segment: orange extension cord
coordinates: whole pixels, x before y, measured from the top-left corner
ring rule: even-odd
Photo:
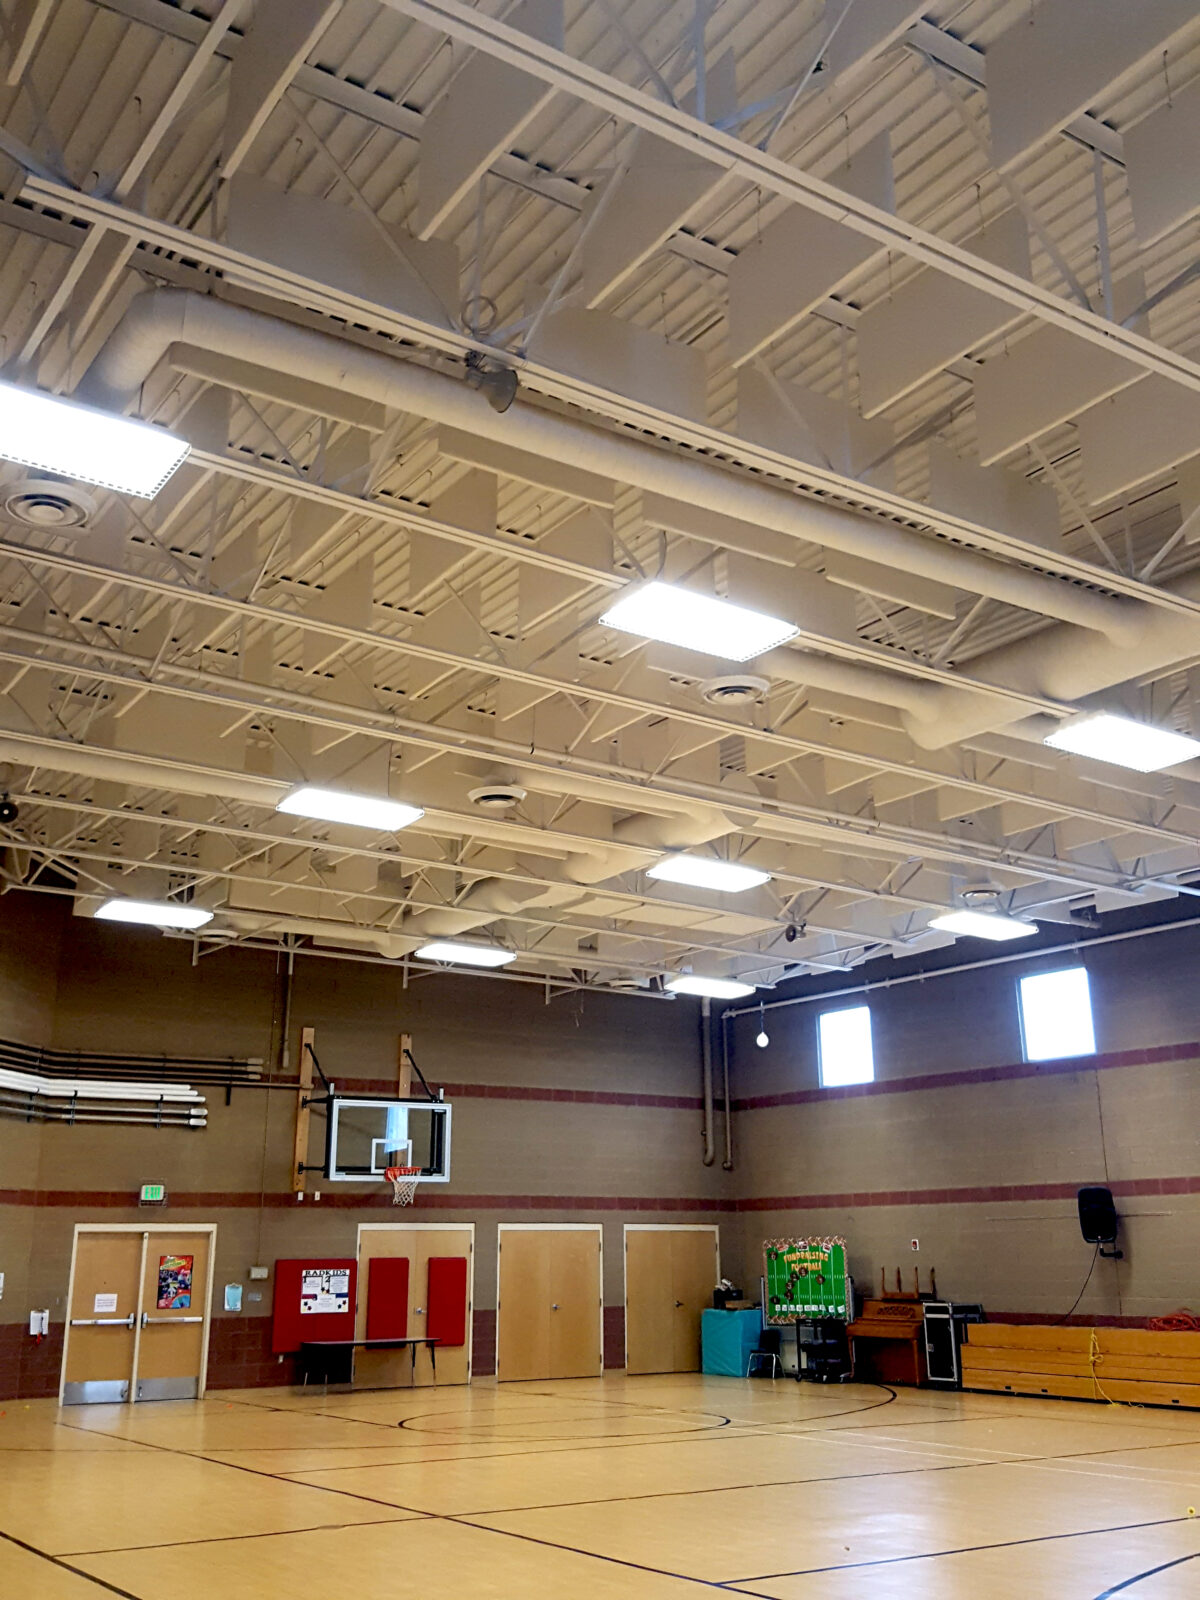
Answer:
[[[1200,1315],[1195,1314],[1186,1309],[1181,1309],[1166,1316],[1149,1320],[1148,1326],[1151,1331],[1167,1331],[1200,1332]]]

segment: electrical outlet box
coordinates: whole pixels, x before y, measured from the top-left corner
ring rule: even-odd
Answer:
[[[268,1266],[262,1265],[254,1265],[249,1268],[249,1275],[250,1280],[267,1280],[270,1275],[270,1270]]]

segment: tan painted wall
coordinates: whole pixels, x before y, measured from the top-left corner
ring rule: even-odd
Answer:
[[[914,1265],[935,1268],[942,1297],[983,1302],[991,1312],[1062,1316],[1082,1287],[1094,1251],[1080,1237],[1074,1191],[1085,1183],[1111,1185],[1122,1221],[1123,1262],[1099,1261],[1076,1315],[1145,1318],[1200,1304],[1200,1259],[1194,1243],[1200,1203],[1200,933],[1181,928],[1125,942],[1080,947],[1076,957],[1089,969],[1099,1056],[1074,1069],[1048,1066],[1030,1076],[1022,1066],[1015,988],[1018,975],[1071,964],[1072,958],[1035,956],[1027,961],[768,1013],[769,1047],[756,1049],[757,1016],[742,1017],[732,1028],[736,1096],[748,1106],[736,1115],[738,1189],[744,1271],[757,1276],[764,1237],[812,1232],[844,1234],[858,1287],[877,1293],[880,1268],[902,1267],[907,1288]],[[816,1044],[817,1013],[865,1000],[871,1004],[878,1086],[867,1092],[824,1093],[819,1089]],[[754,1107],[754,1102],[798,1095],[802,1102]],[[1157,1050],[1172,1060],[1129,1059]]]
[[[416,1057],[430,1083],[530,1091],[531,1099],[454,1093],[452,1183],[428,1190],[427,1220],[477,1222],[475,1307],[485,1312],[495,1304],[495,1237],[497,1221],[600,1221],[605,1225],[606,1304],[622,1305],[621,1226],[625,1220],[718,1220],[731,1192],[726,1174],[701,1165],[698,1024],[696,1004],[610,996],[568,997],[546,1004],[540,987],[430,974],[404,986],[398,969],[300,956],[295,962],[288,1057],[294,1073],[301,1027],[313,1025],[322,1067],[333,1080],[395,1080],[399,1034],[410,1032]],[[133,1198],[143,1181],[168,1184],[171,1220],[217,1222],[216,1285],[243,1283],[246,1317],[270,1312],[270,1290],[248,1282],[248,1267],[288,1256],[354,1254],[358,1222],[392,1220],[380,1186],[324,1185],[321,1201],[293,1202],[290,1191],[294,1096],[237,1088],[228,1108],[221,1089],[211,1089],[208,1131],[45,1127],[0,1121],[0,1190],[42,1191],[42,1204],[0,1207],[0,1269],[8,1273],[0,1324],[24,1321],[33,1304],[61,1315],[74,1222],[137,1221],[136,1206],[88,1204],[89,1195]],[[277,1058],[283,1022],[282,969],[273,954],[229,950],[192,961],[191,946],[155,934],[68,917],[57,919],[57,984],[26,985],[25,1021],[56,1049]],[[630,1096],[665,1097],[683,1104],[631,1103]],[[44,1203],[65,1189],[78,1192],[70,1203]],[[621,1096],[617,1105],[577,1098],[596,1094]]]

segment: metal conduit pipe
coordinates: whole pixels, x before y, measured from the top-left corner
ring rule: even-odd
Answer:
[[[1146,615],[1120,649],[1099,635],[1065,625],[1051,627],[1031,638],[996,648],[971,660],[973,675],[1037,697],[1074,702],[1147,674],[1164,671],[1195,656],[1200,645],[1200,619],[1185,613],[1156,609]],[[902,708],[905,731],[922,748],[940,748],[1005,726],[1004,707],[993,698],[925,683],[920,698]],[[1048,718],[1029,718],[1027,709],[1015,704],[1008,731],[1039,738],[1055,726]],[[1190,573],[1166,586],[1173,594],[1200,600],[1200,573]]]
[[[704,1147],[702,1161],[706,1167],[711,1167],[715,1160],[715,1122],[713,1082],[712,1035],[711,1002],[708,998],[702,998],[700,1012],[700,1029],[702,1080],[702,1135]]]
[[[1119,643],[1148,608],[1137,602],[1102,595],[1054,577],[1031,571],[742,475],[716,463],[689,457],[518,401],[502,415],[493,411],[484,396],[453,377],[188,290],[158,288],[135,298],[77,390],[80,398],[110,410],[124,411],[173,344],[186,344],[364,398],[647,491],[655,492],[808,542],[844,551],[1103,633]]]

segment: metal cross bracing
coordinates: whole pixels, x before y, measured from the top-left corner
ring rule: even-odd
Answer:
[[[146,277],[242,301],[445,370],[508,324],[526,392],[538,404],[656,437],[666,449],[716,457],[1091,591],[1190,615],[1195,603],[1169,586],[1196,565],[1169,470],[1108,504],[1090,500],[1073,422],[1054,424],[1005,468],[1059,495],[1061,544],[1036,548],[985,520],[928,506],[931,444],[974,450],[976,373],[1063,316],[1085,341],[1113,281],[1136,267],[1156,304],[1148,332],[1115,331],[1123,351],[1186,382],[1200,320],[1193,231],[1183,226],[1142,248],[1130,215],[1121,131],[1185,90],[1200,63],[1190,34],[1003,175],[945,96],[928,93],[931,56],[984,127],[988,51],[1022,8],[987,0],[933,7],[867,65],[829,85],[820,53],[830,33],[819,6],[720,5],[697,34],[697,7],[609,4],[571,17],[564,53],[541,52],[550,98],[437,225],[459,251],[462,325],[434,326],[232,250],[224,232],[228,77],[272,5],[180,8],[153,0],[68,0],[27,51],[27,81],[0,112],[5,131],[66,182],[28,179],[1,212],[0,306],[7,351],[27,355],[26,380],[70,390]],[[854,963],[872,949],[920,946],[926,914],[985,876],[1019,909],[1062,907],[1080,894],[1188,891],[1200,830],[1188,776],[1141,780],[1070,768],[1001,730],[942,750],[915,749],[888,708],[773,676],[762,703],[733,714],[706,710],[687,666],[647,676],[638,642],[595,627],[605,597],[637,574],[722,571],[723,552],[644,519],[637,493],[617,487],[612,569],[589,568],[557,552],[579,502],[500,473],[494,528],[454,526],[437,508],[472,475],[420,416],[395,416],[373,434],[367,487],[325,470],[356,432],[351,420],[244,388],[225,370],[214,382],[233,397],[224,441],[198,450],[165,514],[99,497],[102,512],[84,541],[20,532],[3,540],[16,606],[0,636],[0,663],[43,734],[80,743],[151,724],[161,702],[225,714],[222,744],[237,771],[249,738],[280,781],[296,776],[295,749],[339,762],[379,739],[404,754],[404,771],[444,802],[411,846],[459,853],[469,882],[522,879],[522,826],[565,851],[646,803],[719,806],[732,824],[714,850],[767,863],[776,883],[753,911],[765,927],[697,945],[643,919],[664,902],[624,866],[594,891],[620,904],[594,927],[517,910],[486,925],[537,964],[601,971],[598,954],[554,946],[590,933],[620,941],[631,960],[602,967],[652,973],[699,960],[773,980],[797,961]],[[1013,321],[891,403],[894,478],[864,483],[829,463],[739,436],[737,385],[725,354],[727,281],[734,263],[796,200],[821,202],[821,183],[886,131],[903,230],[763,352],[764,371],[852,408],[860,401],[860,320],[932,260],[979,277],[956,245],[1018,198],[1031,228],[1033,274]],[[390,227],[410,225],[421,192],[424,130],[478,53],[503,57],[507,12],[358,0],[329,11],[296,59],[271,74],[235,159],[239,171]],[[535,289],[571,292],[591,196],[623,169],[638,124],[719,159],[710,189],[598,302],[603,315],[703,353],[709,370],[703,415],[686,415],[539,360]],[[1042,628],[1036,611],[977,596],[966,583],[948,615],[863,588],[853,635],[808,631],[801,643],[822,658],[1061,716],[1055,697],[989,683],[989,654]],[[465,808],[466,770],[518,771],[521,757],[557,787],[531,797],[502,844]],[[214,372],[195,357],[145,385],[138,410],[184,427],[213,396]],[[1129,708],[1189,727],[1193,686],[1177,661],[1122,691]],[[732,51],[742,112],[687,127],[698,53],[712,66]],[[824,918],[776,959],[772,945],[807,884]],[[345,626],[328,613],[368,563],[366,626]],[[89,780],[73,779],[81,813],[53,847],[84,849]],[[1074,278],[1090,307],[1061,312],[1055,264]],[[821,543],[796,542],[796,570],[821,574]],[[380,895],[382,928],[417,902]],[[114,118],[111,94],[137,81],[136,103]],[[218,838],[227,804],[192,825]],[[53,660],[54,693],[36,697]]]

